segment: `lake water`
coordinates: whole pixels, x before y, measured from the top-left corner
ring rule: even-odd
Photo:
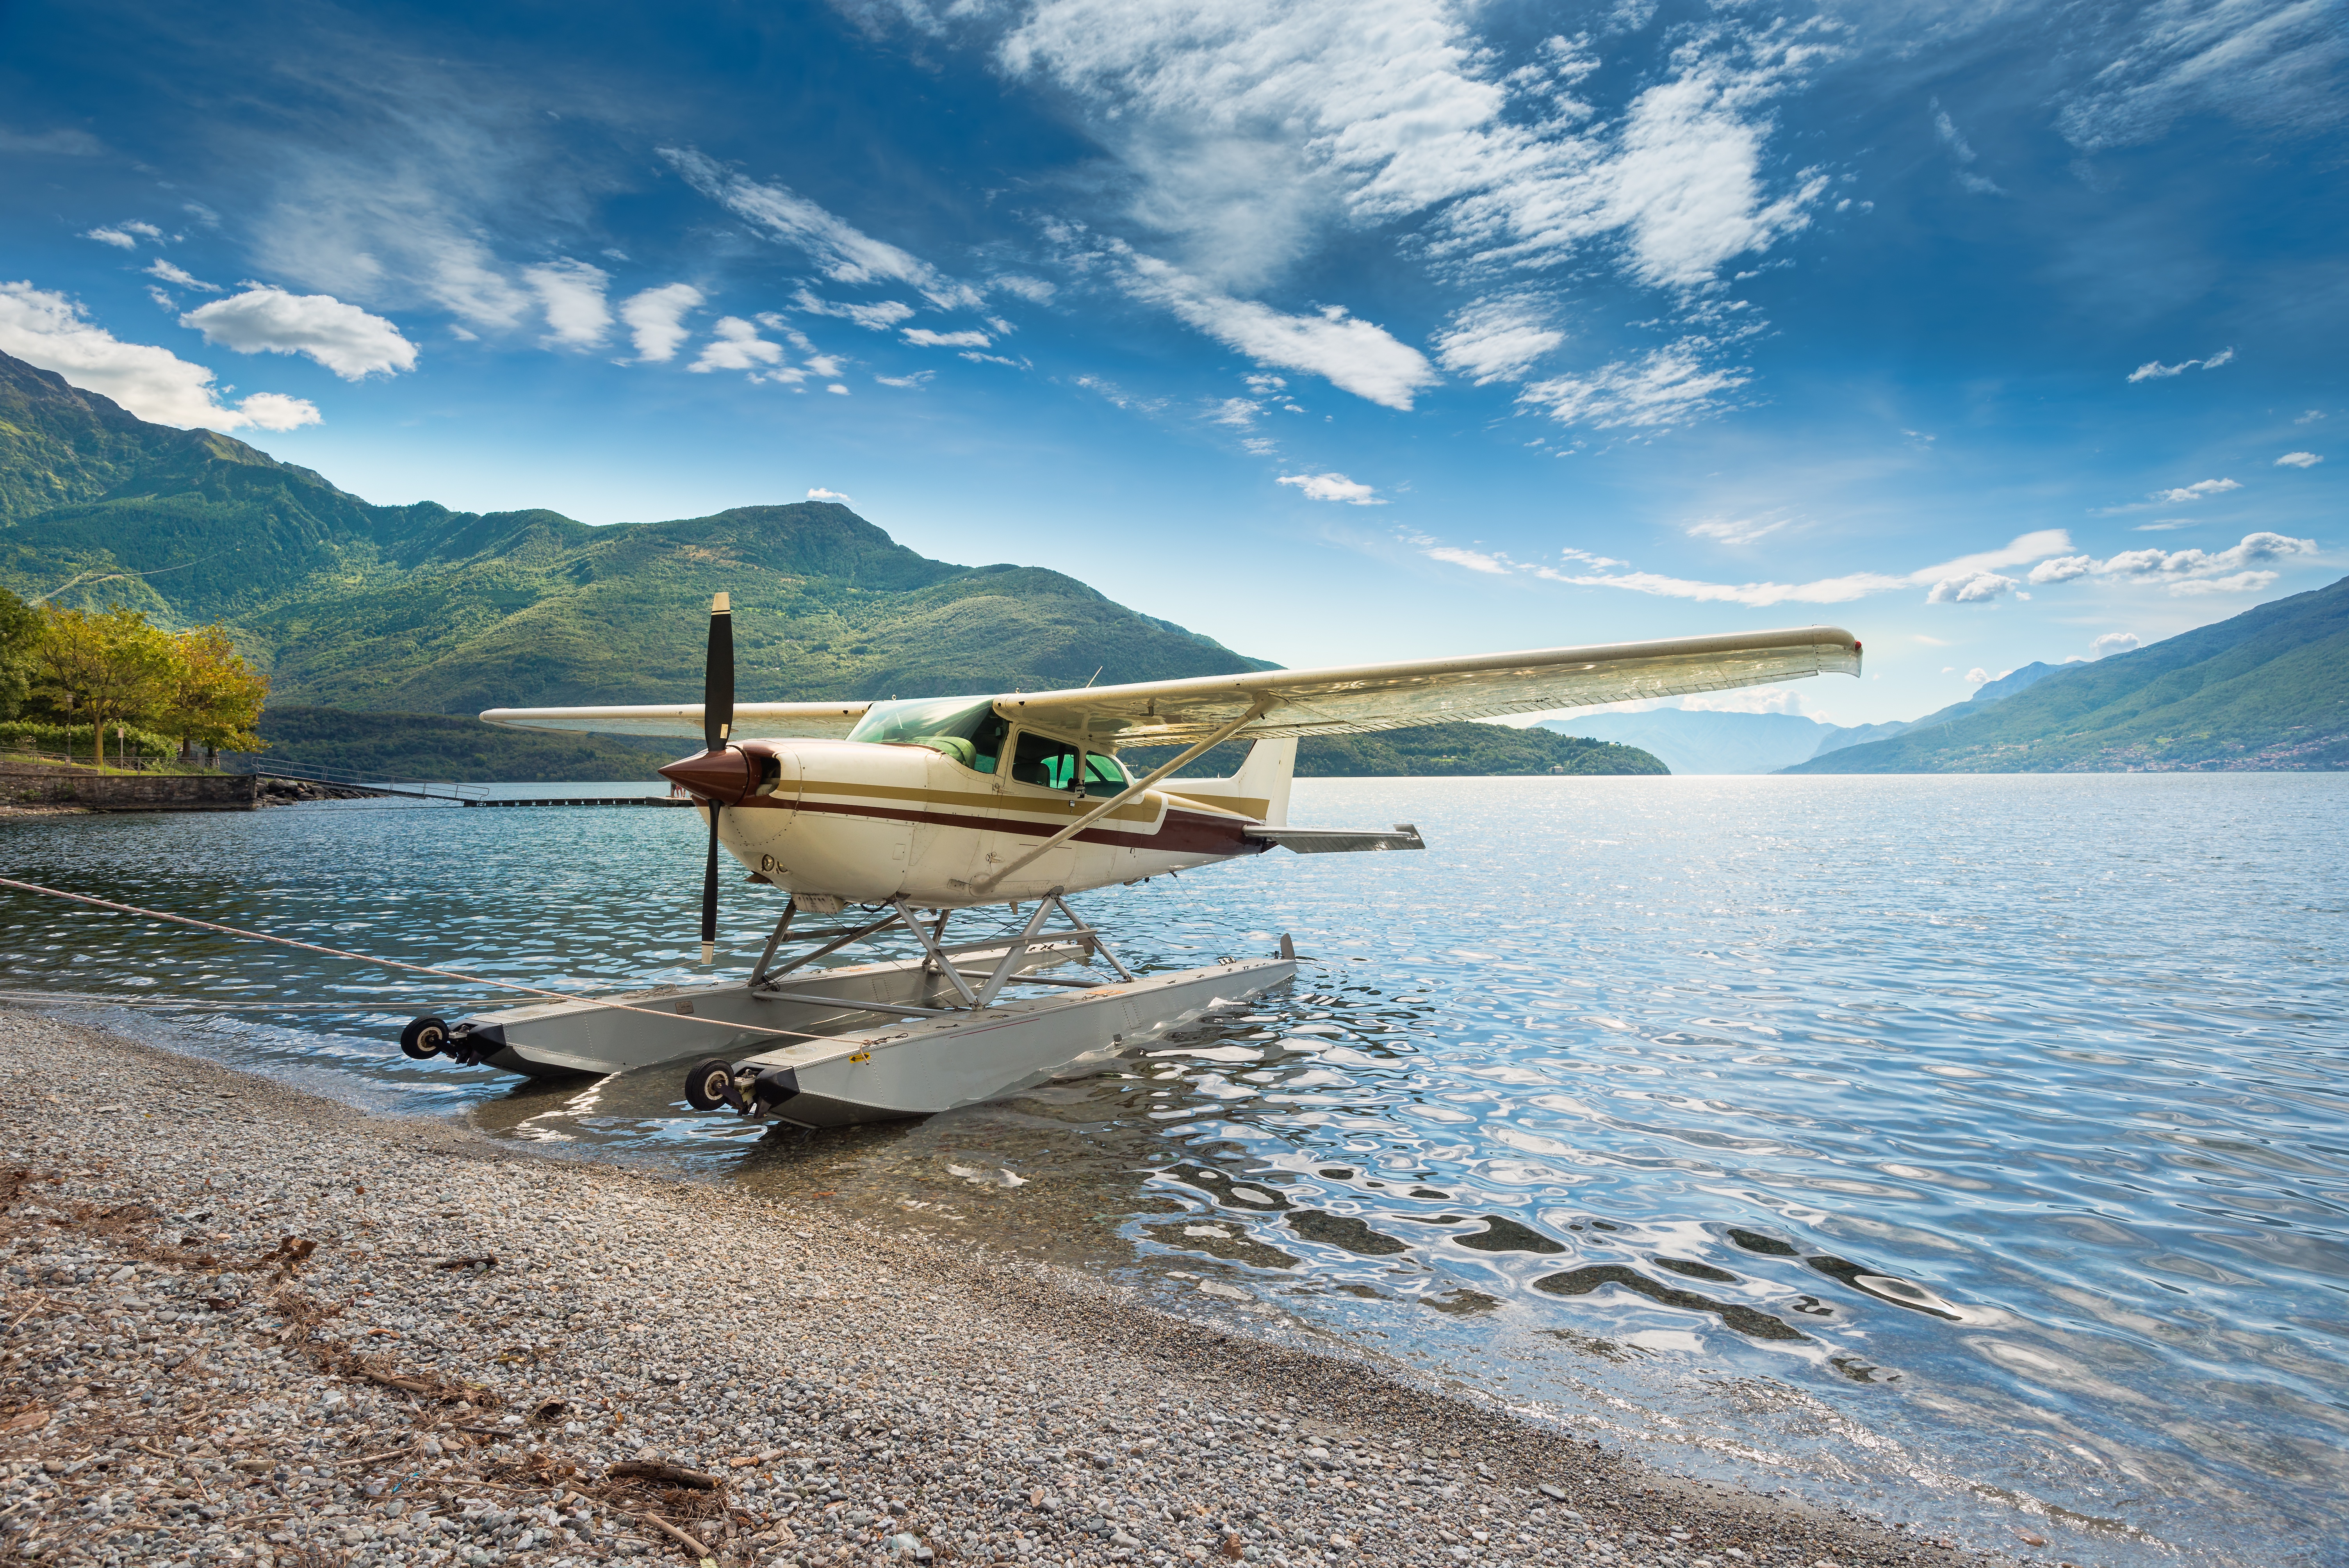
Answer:
[[[1114,1073],[918,1122],[761,1143],[756,1130],[683,1109],[677,1068],[550,1085],[398,1057],[390,1038],[411,1013],[464,1011],[465,988],[0,892],[6,990],[160,1002],[142,1012],[84,1000],[57,1009],[392,1110],[465,1116],[498,1136],[687,1170],[1143,1281],[1176,1306],[1307,1339],[1326,1335],[1673,1468],[1841,1501],[1931,1536],[2078,1563],[2349,1562],[2349,779],[2324,776],[1300,781],[1292,819],[1306,826],[1420,825],[1428,853],[1264,858],[1078,900],[1135,967],[1184,967],[1298,939],[1299,983],[1133,1052]],[[6,875],[376,954],[564,989],[693,979],[701,829],[682,811],[484,811],[356,802],[247,815],[16,820],[0,828]],[[727,888],[728,973],[744,972],[774,911],[763,889]],[[171,997],[246,1002],[233,1014],[171,1008]]]

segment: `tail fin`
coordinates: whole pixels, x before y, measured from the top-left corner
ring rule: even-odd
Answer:
[[[1234,776],[1214,779],[1177,778],[1167,780],[1158,788],[1166,794],[1185,797],[1244,815],[1271,826],[1285,826],[1297,748],[1295,738],[1257,740]]]
[[[1298,744],[1296,738],[1257,740],[1233,779],[1235,794],[1242,799],[1265,801],[1258,819],[1269,826],[1285,826],[1292,783]]]

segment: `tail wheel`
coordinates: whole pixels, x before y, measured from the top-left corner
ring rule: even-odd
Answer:
[[[411,1020],[402,1030],[398,1042],[403,1054],[412,1059],[426,1060],[439,1055],[448,1047],[450,1034],[450,1026],[440,1017],[423,1016]]]
[[[686,1083],[686,1099],[696,1110],[711,1111],[730,1107],[734,1098],[733,1068],[724,1058],[709,1057],[695,1065],[688,1073]]]

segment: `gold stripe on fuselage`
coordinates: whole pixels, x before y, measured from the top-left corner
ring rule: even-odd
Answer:
[[[802,782],[801,798],[842,797],[951,809],[968,812],[1011,810],[1061,817],[1093,807],[1099,797],[1082,800],[1071,797],[1043,799],[988,791],[947,790],[857,783],[810,779]],[[1153,821],[1159,812],[1145,796],[1141,800],[1115,805],[1101,820]]]

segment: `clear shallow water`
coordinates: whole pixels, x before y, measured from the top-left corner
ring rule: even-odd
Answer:
[[[2349,1527],[2349,1029],[2343,1026],[2349,957],[2349,783],[2313,776],[2207,778],[1317,781],[1299,785],[1295,819],[1309,825],[1420,824],[1426,855],[1268,857],[1082,900],[1132,963],[1182,967],[1295,934],[1309,962],[1293,991],[1218,1015],[1130,1055],[1120,1072],[924,1121],[782,1142],[681,1109],[674,1069],[549,1086],[399,1057],[388,1040],[412,1012],[462,1010],[464,988],[0,894],[7,988],[326,1004],[338,1011],[81,1015],[398,1109],[458,1112],[506,1137],[667,1164],[1154,1280],[1184,1305],[1352,1342],[1681,1467],[1849,1501],[1932,1535],[2075,1561],[2341,1562]],[[693,977],[699,827],[682,812],[489,811],[351,805],[225,817],[20,820],[0,828],[5,874],[469,973],[567,988]],[[730,887],[730,957],[745,969],[771,907]]]

